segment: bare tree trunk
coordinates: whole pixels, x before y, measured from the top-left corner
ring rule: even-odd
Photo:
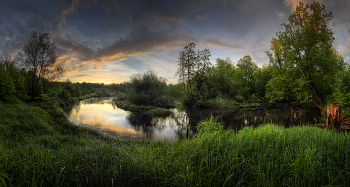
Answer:
[[[310,88],[314,94],[314,95],[316,98],[318,102],[317,104],[315,100],[316,107],[317,106],[320,110],[322,109],[322,105],[323,105],[321,97],[318,93],[318,92],[315,87],[312,81],[310,84]]]
[[[327,114],[326,127],[327,131],[328,129],[332,129],[334,128],[338,131],[340,127],[340,122],[341,104],[339,103],[332,103],[327,105]]]
[[[311,83],[310,81],[309,87],[314,94],[315,98],[316,97],[317,101],[318,102],[314,101],[316,106],[321,110],[322,110],[322,105],[323,105],[321,97],[318,92],[309,76],[306,74],[305,73],[301,68],[300,70],[304,77],[305,78],[308,80],[311,80]],[[306,69],[306,73],[308,72]]]

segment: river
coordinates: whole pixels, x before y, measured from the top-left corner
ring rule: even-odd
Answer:
[[[153,117],[143,114],[133,113],[117,108],[112,102],[113,97],[101,97],[83,100],[67,107],[63,108],[70,121],[77,125],[83,125],[94,129],[107,136],[122,139],[141,139],[158,140],[183,138],[185,136],[190,136],[196,132],[196,127],[199,122],[211,116],[217,117],[219,121],[223,123],[225,129],[233,129],[238,130],[246,126],[251,126],[256,127],[264,123],[271,123],[280,124],[286,126],[308,123],[315,123],[320,113],[315,110],[298,108],[293,107],[288,103],[264,104],[261,108],[233,110],[208,110],[172,108],[173,114],[167,117]]]

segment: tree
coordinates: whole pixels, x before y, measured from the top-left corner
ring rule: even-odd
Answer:
[[[244,73],[244,77],[246,82],[248,82],[252,80],[253,75],[258,68],[257,64],[251,60],[253,59],[248,55],[246,55],[242,58],[240,58],[236,65],[237,65],[237,67],[241,69]]]
[[[334,38],[332,30],[327,27],[327,23],[332,19],[332,12],[327,13],[325,9],[325,5],[321,5],[317,2],[304,5],[301,1],[293,13],[289,17],[289,23],[282,24],[284,31],[280,31],[277,35],[277,38],[272,38],[270,52],[266,52],[270,59],[270,65],[275,67],[275,71],[273,71],[273,78],[267,83],[267,96],[271,101],[285,99],[287,95],[293,99],[302,103],[314,103],[317,107],[321,109],[323,102],[323,98],[319,91],[321,89],[315,83],[321,79],[328,79],[344,68],[344,62],[342,58],[335,58],[332,49],[332,45]]]
[[[177,62],[179,62],[178,67],[179,65],[179,68],[175,74],[175,76],[179,76],[179,78],[178,82],[183,84],[184,88],[185,91],[186,89],[185,85],[186,83],[187,77],[186,70],[185,57],[185,53],[186,52],[183,51],[179,52],[179,58],[178,56],[179,61]]]
[[[192,78],[195,74],[197,72],[202,68],[204,67],[208,67],[211,65],[209,57],[211,56],[209,49],[205,49],[201,52],[199,49],[197,53],[194,49],[196,45],[195,43],[190,43],[185,46],[184,45],[184,50],[179,53],[180,54],[179,59],[179,68],[175,75],[175,76],[178,75],[179,77],[179,83],[183,83],[187,82],[187,84],[190,88],[191,91],[192,86],[191,82]]]
[[[11,60],[11,55],[8,53],[3,52],[0,56],[0,64],[3,64],[5,68],[5,69],[11,64],[15,63],[15,61]]]
[[[132,103],[139,105],[149,105],[162,106],[167,107],[169,104],[168,99],[166,96],[167,87],[166,83],[166,79],[163,78],[157,75],[153,70],[150,69],[142,75],[140,74],[132,75],[130,78],[130,84],[127,90],[128,94],[127,96],[127,100]]]
[[[195,51],[194,50],[196,44],[194,43],[189,43],[188,45],[184,46],[184,56],[185,62],[184,60],[185,73],[187,78],[187,82],[191,91],[191,79],[194,74],[195,71],[196,61],[198,65],[197,56],[197,55]]]
[[[0,64],[0,100],[9,101],[11,101],[16,91],[15,88],[15,86],[8,71],[6,71],[5,66],[5,64],[1,63]],[[1,60],[0,62],[2,62]]]
[[[64,71],[63,67],[65,62],[58,62],[57,57],[55,53],[56,48],[57,48],[54,42],[50,42],[49,33],[42,33],[34,31],[29,39],[27,44],[25,44],[23,48],[23,52],[20,52],[17,57],[18,61],[22,63],[21,64],[29,73],[30,77],[29,86],[30,90],[28,91],[32,101],[40,92],[42,79],[54,80],[59,77],[63,75]]]

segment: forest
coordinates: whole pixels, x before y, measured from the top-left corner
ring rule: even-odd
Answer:
[[[114,97],[113,102],[117,107],[128,111],[144,113],[148,115],[170,115],[170,108],[181,107],[200,109],[239,110],[246,107],[258,107],[266,103],[287,102],[303,108],[315,108],[321,112],[319,122],[326,123],[327,105],[331,103],[340,103],[342,119],[350,115],[350,69],[342,56],[334,47],[334,34],[328,26],[332,16],[332,12],[327,12],[325,6],[317,2],[306,4],[300,2],[293,13],[289,16],[289,22],[282,24],[283,30],[276,33],[270,42],[270,48],[265,52],[269,60],[269,64],[259,67],[250,55],[245,55],[236,62],[232,62],[230,58],[217,58],[214,65],[210,61],[210,49],[196,50],[196,44],[191,42],[183,46],[178,56],[178,68],[174,76],[178,76],[178,83],[172,84],[151,69],[141,74],[133,74],[126,82],[109,84],[84,82],[58,81],[65,73],[65,62],[57,60],[55,43],[50,40],[49,34],[34,31],[22,51],[13,57],[3,53],[0,59],[0,186],[185,186],[312,186],[331,185],[346,186],[350,184],[350,175],[349,148],[350,138],[347,132],[327,130],[311,124],[305,124],[295,127],[285,128],[279,124],[265,124],[256,128],[246,127],[239,131],[225,130],[220,122],[212,117],[198,123],[198,132],[194,137],[178,141],[121,140],[104,136],[97,131],[87,127],[75,125],[68,120],[62,109],[76,102],[94,97]]]

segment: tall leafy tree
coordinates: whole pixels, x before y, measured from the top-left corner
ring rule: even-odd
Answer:
[[[274,66],[275,70],[272,78],[267,85],[267,96],[271,101],[285,99],[287,95],[291,96],[293,99],[302,103],[313,103],[320,108],[323,104],[323,98],[319,91],[320,89],[315,83],[319,79],[323,79],[328,78],[344,68],[344,63],[343,59],[335,58],[332,51],[332,44],[334,40],[332,29],[328,28],[327,23],[332,19],[332,12],[327,13],[325,7],[318,2],[304,5],[301,1],[294,11],[289,17],[289,23],[281,24],[285,29],[277,34],[277,38],[272,38],[270,52],[266,52],[270,59],[270,65]]]
[[[184,46],[184,54],[185,62],[184,60],[185,69],[187,80],[188,85],[189,85],[191,91],[191,79],[194,74],[196,65],[196,61],[198,65],[197,56],[197,54],[195,50],[194,49],[196,45],[195,43],[189,43],[188,45]]]
[[[253,59],[248,55],[246,55],[242,58],[240,58],[236,65],[237,65],[237,67],[241,69],[244,73],[244,77],[246,82],[251,81],[253,76],[253,75],[258,68],[257,64],[251,60]]]
[[[185,52],[184,51],[180,51],[179,54],[179,58],[178,56],[179,62],[178,60],[179,64],[178,65],[179,67],[176,73],[175,72],[175,76],[179,76],[179,78],[178,82],[183,84],[184,88],[185,91],[186,89],[186,87],[185,87],[187,79],[186,68],[185,56]]]
[[[41,81],[43,79],[53,80],[63,75],[64,71],[63,67],[65,62],[58,62],[57,57],[55,51],[57,47],[56,47],[55,43],[50,41],[49,34],[47,33],[42,33],[34,31],[31,35],[30,39],[29,39],[27,44],[24,45],[23,52],[18,53],[17,59],[19,60],[29,73],[30,77],[30,82],[29,80],[30,85],[29,94],[32,101],[36,97],[42,88]]]
[[[203,68],[204,67],[209,67],[211,64],[209,60],[211,59],[209,59],[211,55],[209,49],[205,49],[201,52],[199,49],[197,53],[194,49],[196,45],[195,43],[190,43],[183,47],[184,50],[179,53],[179,68],[175,75],[179,75],[179,82],[184,83],[190,87],[190,91],[192,87],[192,78],[195,74],[197,72]]]

